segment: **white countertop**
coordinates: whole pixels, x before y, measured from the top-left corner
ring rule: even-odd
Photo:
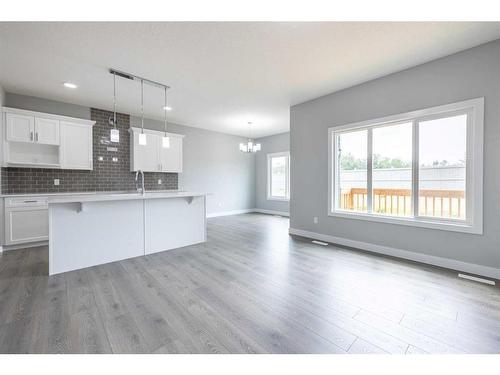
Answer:
[[[61,203],[81,203],[88,202],[109,201],[132,200],[158,199],[175,198],[189,198],[207,195],[204,193],[200,193],[181,191],[150,191],[143,194],[132,192],[105,192],[93,193],[73,194],[53,196],[48,196],[48,204]]]
[[[49,197],[56,196],[74,196],[104,194],[125,194],[129,193],[130,194],[134,194],[135,192],[134,190],[130,190],[126,191],[121,190],[119,191],[82,191],[68,192],[34,193],[22,193],[4,194],[0,194],[0,198],[5,198],[28,197],[36,197],[45,196]],[[153,190],[146,192],[157,193],[168,193],[185,192],[181,190]]]

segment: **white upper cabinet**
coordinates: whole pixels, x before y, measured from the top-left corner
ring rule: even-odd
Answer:
[[[139,135],[141,132],[141,128],[130,128],[131,138],[131,171],[141,170],[145,172],[173,172],[178,173],[182,172],[182,144],[184,136],[179,134],[167,133],[170,138],[170,147],[166,148],[162,147],[162,138],[165,133],[151,130],[145,130],[147,145],[139,145]]]
[[[66,121],[60,121],[60,142],[61,146],[60,151],[61,169],[76,169],[91,170],[93,169],[92,144],[92,126],[85,124],[74,123]]]
[[[139,140],[139,133],[133,135],[133,152],[134,158],[133,162],[134,166],[133,171],[140,170],[150,172],[156,171],[160,171],[160,165],[158,159],[158,138],[154,134],[146,133],[146,145],[139,145],[138,138]]]
[[[34,141],[41,144],[56,145],[60,144],[59,134],[60,130],[60,121],[58,120],[35,117],[35,124]]]
[[[182,152],[183,138],[176,136],[170,136],[170,147],[166,148],[162,147],[160,138],[160,145],[159,150],[160,156],[161,172],[169,172],[182,173]]]
[[[1,108],[5,126],[2,132],[3,152],[3,166],[46,168],[81,169],[91,170],[93,166],[92,159],[92,127],[96,122],[87,120],[25,110],[4,107]]]
[[[59,120],[14,113],[6,113],[7,134],[7,140],[15,142],[33,142],[42,144],[55,145],[59,145]]]
[[[35,120],[34,116],[10,113],[6,113],[6,137],[8,141],[21,142],[33,142],[34,138],[34,128]]]

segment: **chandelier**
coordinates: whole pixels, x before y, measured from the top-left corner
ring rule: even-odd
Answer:
[[[255,153],[261,150],[261,144],[259,143],[254,143],[253,139],[251,137],[251,122],[248,122],[249,130],[249,137],[247,143],[240,143],[239,146],[239,150],[243,152],[250,153]]]

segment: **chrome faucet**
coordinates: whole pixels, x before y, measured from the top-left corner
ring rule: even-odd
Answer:
[[[135,183],[137,191],[137,192],[143,194],[141,195],[145,195],[144,178],[144,174],[142,170],[137,170],[136,172],[135,179]],[[138,177],[140,173],[141,175],[141,187],[138,186]]]

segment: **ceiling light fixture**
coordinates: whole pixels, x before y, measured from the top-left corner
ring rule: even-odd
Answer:
[[[115,76],[134,81],[140,81],[141,85],[141,131],[138,137],[138,145],[147,145],[147,134],[144,133],[144,82],[152,86],[160,87],[165,90],[165,104],[163,108],[165,111],[165,134],[162,140],[162,145],[166,148],[170,147],[170,137],[167,136],[167,118],[166,111],[173,109],[167,105],[167,91],[170,87],[159,82],[114,69],[109,69],[109,72]]]
[[[64,82],[63,84],[66,88],[75,89],[78,87],[76,84],[69,82]]]
[[[110,141],[114,143],[119,143],[119,130],[117,129],[116,108],[116,73],[113,73],[113,105],[114,109],[113,118],[109,117],[109,122],[113,127],[110,131]]]
[[[165,132],[163,137],[162,138],[162,147],[165,148],[169,148],[170,146],[170,137],[167,136],[167,110],[168,112],[171,108],[167,106],[167,88],[165,85],[164,89],[165,97],[164,96],[165,102],[164,110],[165,108],[164,115],[164,130]]]
[[[138,141],[139,145],[147,145],[147,144],[146,134],[144,134],[144,82],[141,78],[141,134],[140,132]]]
[[[250,153],[255,153],[261,150],[261,144],[259,143],[254,143],[253,139],[251,137],[251,127],[252,123],[248,121],[249,131],[249,137],[247,143],[240,143],[239,146],[239,150],[243,152]]]

